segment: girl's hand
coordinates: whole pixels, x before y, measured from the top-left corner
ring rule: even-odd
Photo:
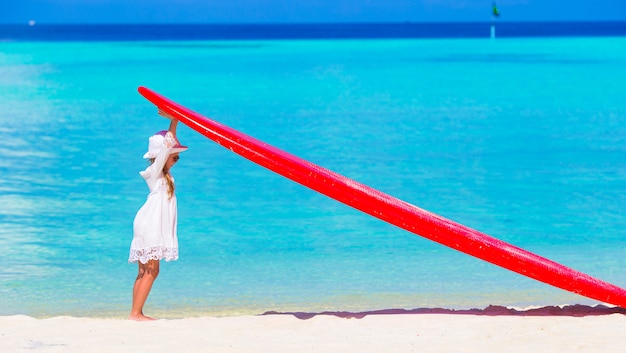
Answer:
[[[167,113],[159,109],[158,112],[158,114],[165,118],[172,120],[177,120],[174,117]]]

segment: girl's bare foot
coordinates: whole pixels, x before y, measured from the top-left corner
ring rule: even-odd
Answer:
[[[142,314],[138,315],[135,315],[137,316],[131,315],[129,318],[129,320],[138,321],[152,321],[156,320],[156,319],[146,316]]]

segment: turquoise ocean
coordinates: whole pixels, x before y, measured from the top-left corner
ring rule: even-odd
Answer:
[[[455,38],[334,38],[155,40],[3,40],[0,49],[0,315],[126,317],[129,311],[136,264],[127,264],[133,218],[149,192],[138,172],[147,166],[142,158],[149,136],[169,124],[136,90],[146,86],[194,110],[279,148],[413,204],[618,286],[626,287],[626,46],[626,36],[518,36],[490,38],[485,37]],[[489,305],[523,307],[570,304],[596,305],[595,301],[540,283],[432,242],[361,213],[258,166],[214,143],[182,125],[178,137],[189,149],[172,171],[176,179],[179,219],[180,260],[164,263],[145,308],[146,314],[166,318],[255,314],[271,311],[362,311],[401,308],[483,308]]]

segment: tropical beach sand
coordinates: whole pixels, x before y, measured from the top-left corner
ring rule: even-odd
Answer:
[[[62,317],[39,319],[23,316],[0,316],[0,335],[3,352],[270,352],[511,352],[626,352],[622,336],[626,325],[626,316],[622,313],[611,314],[607,311],[594,312],[554,313],[549,309],[537,312],[460,314],[456,313],[440,314],[373,314],[361,316],[317,315],[305,319],[290,315],[276,315],[190,318],[147,322],[137,322],[119,319]]]

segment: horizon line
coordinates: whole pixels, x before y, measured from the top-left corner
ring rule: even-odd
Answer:
[[[157,26],[162,25],[166,26],[173,25],[189,26],[200,25],[225,25],[229,26],[246,25],[360,25],[365,24],[369,25],[376,24],[384,25],[395,24],[401,24],[405,25],[412,24],[477,24],[490,23],[529,24],[536,23],[540,24],[553,23],[622,23],[626,24],[626,19],[620,20],[501,20],[503,19],[489,20],[439,21],[413,21],[409,20],[403,21],[349,21],[343,22],[333,21],[325,22],[321,21],[315,22],[291,22],[287,21],[263,22],[164,22],[45,22],[41,23],[34,19],[23,22],[0,22],[0,26],[4,25],[19,26],[29,26],[72,25],[89,25],[98,26],[102,25],[111,26],[115,25],[124,26],[140,26],[153,25]]]

